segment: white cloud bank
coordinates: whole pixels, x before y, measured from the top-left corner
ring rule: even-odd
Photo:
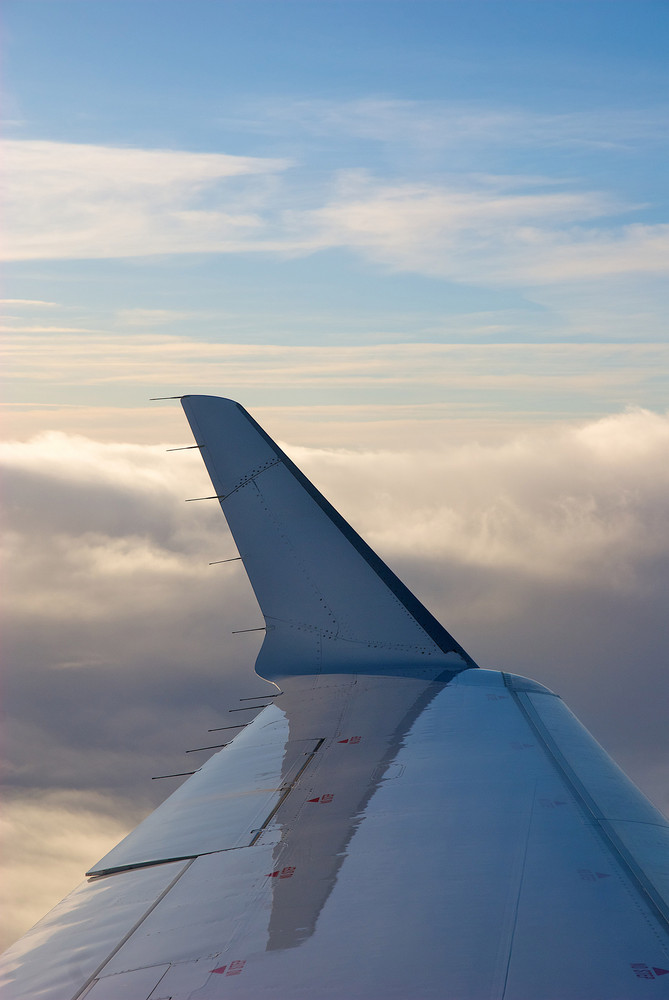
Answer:
[[[197,745],[241,695],[258,692],[252,673],[258,635],[231,636],[231,629],[259,624],[255,603],[239,563],[208,567],[208,561],[236,554],[216,505],[182,503],[187,496],[206,495],[207,479],[195,451],[166,455],[161,449],[53,435],[0,448],[8,511],[2,556],[11,573],[6,597],[5,684],[7,779],[11,793],[5,818],[8,866],[15,855],[22,875],[20,907],[7,939],[73,886],[76,870],[82,871],[168,789],[150,776],[184,769],[183,749]],[[500,440],[443,446],[423,451],[397,450],[390,436],[374,450],[287,448],[297,462],[483,666],[534,676],[556,690],[665,811],[669,806],[669,731],[666,724],[666,597],[669,585],[669,416],[639,410],[576,426],[555,426]],[[44,850],[64,872],[43,891]],[[44,840],[26,836],[26,828],[48,830]]]

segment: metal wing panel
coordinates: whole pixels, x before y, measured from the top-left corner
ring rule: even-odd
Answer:
[[[624,813],[626,818],[645,823],[661,823],[669,828],[669,823],[636,787],[618,766],[613,765],[609,756],[560,699],[548,696],[545,692],[520,692],[516,696],[541,736],[558,754],[561,766],[586,789],[591,801],[593,811],[598,818],[617,819]]]
[[[198,857],[133,929],[128,927],[87,995],[92,1000],[107,1000],[131,983],[133,999],[259,1000],[280,995],[283,1000],[428,1000],[497,998],[507,1000],[634,1000],[647,994],[649,974],[656,996],[669,995],[669,940],[667,929],[624,858],[611,845],[521,707],[504,674],[467,670],[446,684],[401,677],[345,676],[287,685],[279,708],[291,740],[273,743],[279,773],[286,746],[318,735],[319,748],[252,845]],[[638,803],[623,783],[618,823],[637,815]],[[556,696],[540,694],[564,732],[570,717]],[[110,876],[98,884],[129,880],[171,865]],[[139,989],[155,973],[158,977],[149,994]],[[44,993],[44,1000],[72,1000],[64,995]],[[31,990],[10,997],[33,997]]]
[[[571,785],[588,816],[634,875],[641,889],[652,901],[664,921],[669,921],[669,822],[643,795],[559,699],[548,699],[542,693],[519,692],[514,695],[567,781]]]

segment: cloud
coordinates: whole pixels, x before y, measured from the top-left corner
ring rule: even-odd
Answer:
[[[9,305],[22,308],[27,307],[28,309],[37,308],[53,308],[58,306],[58,303],[51,301],[15,298],[4,298],[0,300],[0,304],[5,305]]]
[[[624,405],[665,406],[669,346],[659,342],[638,343],[399,343],[298,345],[215,343],[165,333],[139,332],[128,337],[102,333],[58,335],[56,351],[51,334],[15,335],[3,344],[5,370],[11,393],[4,408],[5,432],[23,439],[43,427],[103,435],[107,439],[182,442],[184,431],[177,403],[146,402],[151,398],[195,392],[232,394],[250,407],[277,408],[282,424],[294,414],[298,397],[303,408],[301,434],[309,423],[310,441],[323,432],[334,442],[334,427],[349,423],[352,438],[361,433],[350,423],[369,411],[396,431],[411,420],[438,442],[441,423],[448,416],[459,426],[464,416],[489,424],[524,419],[545,421],[572,415],[596,415]],[[452,335],[466,339],[464,317]],[[373,418],[365,415],[363,427]]]
[[[223,121],[249,131],[270,134],[307,135],[318,138],[355,138],[404,147],[465,150],[469,154],[497,146],[581,149],[609,152],[613,150],[635,149],[639,143],[665,144],[667,111],[662,107],[638,109],[606,109],[557,113],[535,112],[512,106],[487,106],[479,102],[449,102],[433,100],[406,100],[383,97],[366,97],[343,101],[322,99],[263,101],[262,105],[250,103]]]
[[[312,233],[314,245],[346,247],[394,270],[416,272],[474,284],[511,285],[540,285],[632,274],[665,274],[669,269],[669,224],[585,227],[586,220],[617,215],[623,208],[599,192],[511,192],[494,178],[485,186],[398,183],[391,185],[373,180],[361,171],[342,176],[340,193],[324,206],[301,215],[297,224]]]
[[[99,331],[80,326],[72,327],[60,325],[45,325],[27,324],[23,323],[20,325],[0,324],[0,332],[14,335],[47,334],[51,335],[58,334],[77,334],[81,335],[90,333],[92,334],[99,333]]]
[[[285,160],[166,150],[150,150],[32,140],[5,140],[2,145],[6,172],[5,258],[14,260],[123,257],[173,253],[221,252],[232,249],[264,228],[259,209],[265,205],[268,180],[289,165]]]
[[[296,345],[211,343],[168,334],[138,334],[129,339],[99,332],[95,335],[64,335],[58,339],[58,351],[44,355],[47,340],[38,335],[15,336],[3,352],[15,376],[32,380],[35,385],[46,382],[64,385],[99,385],[106,382],[174,386],[182,392],[208,385],[226,385],[231,390],[252,387],[289,386],[293,387],[355,385],[366,388],[385,385],[494,388],[506,385],[511,389],[522,389],[540,378],[545,388],[563,387],[576,390],[580,384],[590,391],[607,384],[633,385],[647,368],[654,373],[667,362],[668,346],[661,343],[445,343],[377,343],[370,345]]]
[[[34,796],[4,796],[0,833],[5,850],[11,850],[12,864],[4,867],[2,882],[3,942],[10,943],[22,930],[31,926],[64,895],[82,881],[82,859],[88,858],[90,865],[106,853],[129,829],[114,813],[114,803],[92,792],[81,793],[57,790]],[[37,867],[36,858],[41,856],[43,862]]]
[[[164,309],[136,307],[118,310],[116,314],[116,320],[119,326],[129,328],[162,327],[176,323],[186,319],[197,319],[199,315],[197,311],[183,311]]]
[[[207,479],[196,451],[166,455],[162,448],[95,441],[66,435],[46,435],[24,444],[3,445],[0,452],[7,511],[2,557],[11,570],[6,596],[5,660],[7,861],[21,876],[20,905],[8,939],[68,890],[88,864],[170,790],[151,776],[185,769],[184,749],[198,745],[241,696],[258,692],[251,668],[259,645],[257,634],[231,636],[231,629],[259,624],[257,607],[239,562],[209,567],[208,562],[236,554],[216,504],[184,504],[184,498],[208,493]],[[435,437],[430,447],[398,448],[392,425],[377,429],[375,445],[367,448],[286,446],[295,460],[483,666],[531,675],[559,692],[596,735],[664,809],[669,808],[667,708],[659,694],[666,686],[666,594],[669,587],[669,416],[636,409],[592,422],[544,427],[486,438],[482,432],[450,444]],[[25,830],[48,829],[46,849],[63,876],[44,879],[44,842]]]
[[[173,254],[264,252],[282,256],[316,253],[325,249],[346,248],[391,270],[414,272],[471,284],[530,286],[616,277],[625,274],[663,275],[669,267],[669,224],[620,223],[619,216],[637,209],[597,190],[565,190],[563,183],[532,176],[496,176],[467,171],[435,181],[391,180],[361,170],[327,171],[317,180],[276,183],[288,165],[287,160],[165,150],[130,149],[29,140],[7,140],[4,144],[7,167],[6,260],[130,257]]]

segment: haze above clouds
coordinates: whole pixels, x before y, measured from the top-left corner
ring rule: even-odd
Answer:
[[[152,775],[189,769],[183,750],[198,745],[241,696],[260,690],[251,670],[260,639],[230,631],[260,624],[255,600],[239,563],[207,566],[236,552],[217,508],[182,501],[210,490],[197,453],[164,454],[166,447],[191,443],[178,403],[147,398],[207,391],[239,398],[481,664],[533,676],[557,691],[659,806],[669,809],[665,617],[669,586],[667,356],[666,67],[667,9],[663,2],[370,2],[212,3],[138,0],[7,0],[4,10],[5,80],[3,298],[5,443],[0,446],[7,512],[2,545],[7,583],[5,640],[6,792],[2,824],[6,839],[7,943],[33,922],[169,790]]]

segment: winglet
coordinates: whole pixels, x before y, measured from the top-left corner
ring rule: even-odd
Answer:
[[[432,678],[476,666],[475,662],[237,402],[219,397],[193,395],[181,397],[184,409],[266,621],[267,633],[255,668],[261,676],[271,679],[297,674],[338,673],[398,673]]]

